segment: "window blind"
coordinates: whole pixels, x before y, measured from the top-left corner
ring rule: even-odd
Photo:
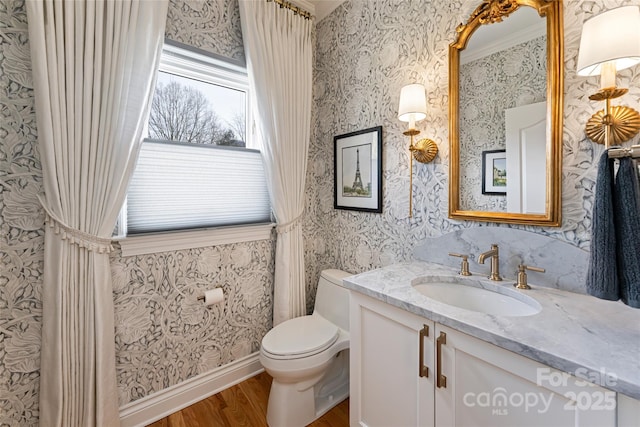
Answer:
[[[261,155],[259,151],[242,148],[145,140],[142,144],[137,164],[129,187],[127,203],[127,226],[129,235],[142,233],[266,222],[270,221],[270,205]]]

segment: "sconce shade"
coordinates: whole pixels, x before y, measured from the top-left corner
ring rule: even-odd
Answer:
[[[423,120],[426,116],[427,107],[426,106],[426,95],[424,86],[420,84],[410,84],[401,89],[399,106],[398,117],[399,121],[409,122]]]
[[[640,62],[640,6],[624,6],[607,11],[587,20],[583,26],[577,68],[578,76],[589,76],[600,75],[603,63],[614,62],[617,70],[623,70]]]

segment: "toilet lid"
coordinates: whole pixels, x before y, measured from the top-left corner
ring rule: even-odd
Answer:
[[[320,316],[316,315],[309,315],[288,320],[278,325],[264,336],[262,343],[263,350],[274,355],[283,356],[298,356],[309,353],[316,353],[325,349],[334,343],[337,339],[339,334],[338,327]]]

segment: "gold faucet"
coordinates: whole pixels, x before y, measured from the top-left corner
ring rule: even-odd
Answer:
[[[458,257],[462,258],[461,264],[461,268],[459,274],[463,276],[470,276],[472,275],[469,270],[469,268],[468,255],[461,254],[455,253],[449,253],[448,256]]]
[[[491,244],[491,250],[481,253],[478,258],[478,264],[484,264],[486,258],[491,257],[491,274],[487,277],[491,280],[497,281],[501,281],[502,279],[499,274],[499,249],[497,244]]]
[[[517,282],[513,285],[519,289],[531,289],[527,282],[527,277],[526,270],[529,270],[544,273],[546,269],[520,264],[518,267]]]

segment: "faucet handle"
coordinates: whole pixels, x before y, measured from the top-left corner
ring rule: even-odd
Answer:
[[[547,271],[543,268],[537,267],[521,264],[520,266],[519,264],[519,269],[521,268],[525,270],[527,270],[544,273]]]
[[[517,282],[513,285],[519,289],[531,289],[527,282],[527,277],[526,270],[544,273],[546,270],[542,268],[520,264],[518,265]]]
[[[461,265],[461,269],[459,273],[460,275],[465,276],[470,276],[472,275],[469,270],[469,268],[468,255],[461,254],[457,253],[450,253],[447,255],[451,256],[458,257],[462,258]]]

